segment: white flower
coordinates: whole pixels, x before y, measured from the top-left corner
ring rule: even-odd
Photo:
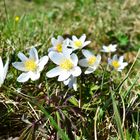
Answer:
[[[77,90],[77,78],[72,76],[69,76],[71,77],[66,80],[62,82],[66,85],[68,85],[69,88],[73,88],[76,92]]]
[[[116,50],[117,45],[115,44],[113,45],[111,44],[108,46],[103,45],[103,50],[100,51],[108,53],[111,52],[115,52]]]
[[[53,46],[50,48],[48,50],[49,53],[53,51],[54,52],[62,53],[66,53],[67,55],[67,53],[71,54],[72,52],[72,48],[68,48],[69,45],[70,47],[70,39],[68,39],[68,38],[64,40],[65,39],[61,36],[58,36],[56,40],[53,36],[53,38],[51,40]]]
[[[58,79],[58,81],[64,81],[70,77],[71,76],[77,77],[78,76],[81,74],[81,70],[79,66],[77,66],[78,60],[78,59],[77,55],[73,53],[73,54],[70,55],[69,53],[66,55],[62,53],[52,52],[50,52],[49,55],[49,57],[53,62],[54,63],[57,65],[58,65],[58,66],[54,68],[48,72],[47,72],[46,76],[50,78],[54,77],[59,76]]]
[[[0,88],[2,84],[3,84],[6,77],[6,76],[8,69],[9,62],[9,58],[8,58],[4,67],[1,57],[0,58]]]
[[[73,49],[74,50],[81,49],[91,43],[91,41],[84,41],[86,40],[86,36],[84,33],[79,39],[75,36],[73,34],[72,39],[72,41],[71,39],[70,45]]]
[[[109,58],[108,61],[109,65],[111,65],[114,69],[118,71],[122,71],[124,68],[125,67],[129,64],[127,62],[123,62],[124,57],[122,56],[118,59],[117,55],[114,55],[112,59]]]
[[[95,71],[99,65],[99,64],[101,60],[101,56],[99,55],[96,56],[91,52],[87,50],[82,50],[83,55],[87,58],[85,58],[80,60],[79,63],[80,66],[87,67],[86,72],[85,70],[85,74],[89,74]]]
[[[62,36],[58,36],[56,40],[54,37],[51,39],[51,42],[53,46],[52,47],[48,49],[48,52],[52,51],[61,52],[62,52],[62,48],[64,39]]]
[[[23,71],[23,72],[17,79],[18,82],[25,82],[29,80],[31,77],[31,80],[35,81],[36,80],[40,78],[40,73],[43,69],[45,64],[46,65],[48,61],[48,56],[43,56],[43,57],[39,59],[38,56],[37,50],[34,47],[30,49],[29,54],[29,58],[26,57],[23,53],[19,52],[18,55],[19,59],[23,62],[15,62],[11,64],[17,69],[21,71]]]

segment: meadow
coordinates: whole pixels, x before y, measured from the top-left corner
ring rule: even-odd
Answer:
[[[0,0],[0,92],[0,140],[140,140],[140,7],[140,0],[11,0]],[[54,73],[49,72],[57,66],[66,70],[61,72],[55,71]],[[67,58],[62,62],[58,62],[60,57]],[[88,60],[89,55],[93,58]],[[18,63],[16,62],[23,62],[22,65]],[[5,66],[3,69],[3,63]]]

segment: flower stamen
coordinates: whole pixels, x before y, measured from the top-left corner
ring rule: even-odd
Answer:
[[[96,61],[96,57],[95,56],[91,56],[88,60],[88,64],[91,65],[93,65]]]
[[[62,69],[69,70],[73,68],[73,62],[72,64],[71,60],[67,59],[66,59],[62,60],[62,62],[60,64],[60,66]]]
[[[31,71],[35,71],[37,67],[37,66],[36,62],[32,59],[28,59],[28,60],[24,62],[24,67],[25,65],[26,70]]]
[[[117,69],[117,67],[118,69],[120,65],[118,61],[114,60],[113,62],[112,60],[112,66]]]
[[[82,42],[79,40],[78,40],[74,42],[74,44],[76,47],[77,48],[82,47]]]
[[[56,49],[58,52],[62,52],[62,44],[61,43],[56,45]]]

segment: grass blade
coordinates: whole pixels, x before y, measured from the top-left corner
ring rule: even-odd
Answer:
[[[45,107],[39,106],[38,106],[43,113],[44,113],[47,118],[49,118],[51,124],[57,131],[58,129],[58,134],[62,139],[63,140],[69,140],[68,136],[67,135],[57,124],[51,115],[47,114],[49,113],[43,108]]]
[[[119,134],[121,140],[124,140],[124,136],[122,127],[121,126],[121,121],[120,117],[116,103],[116,102],[112,94],[111,94],[113,106],[114,113],[115,115],[115,119],[118,130]]]

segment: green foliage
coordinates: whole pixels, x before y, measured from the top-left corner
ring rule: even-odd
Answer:
[[[113,106],[113,107],[115,118],[116,123],[118,130],[119,134],[119,138],[122,140],[124,140],[124,136],[123,131],[121,125],[121,121],[118,109],[117,108],[116,102],[112,94],[111,95]]]
[[[117,38],[118,38],[119,43],[121,46],[125,46],[128,45],[128,41],[129,41],[127,36],[123,34],[119,34]]]
[[[33,0],[35,3],[39,4],[43,4],[47,1],[45,0]]]

